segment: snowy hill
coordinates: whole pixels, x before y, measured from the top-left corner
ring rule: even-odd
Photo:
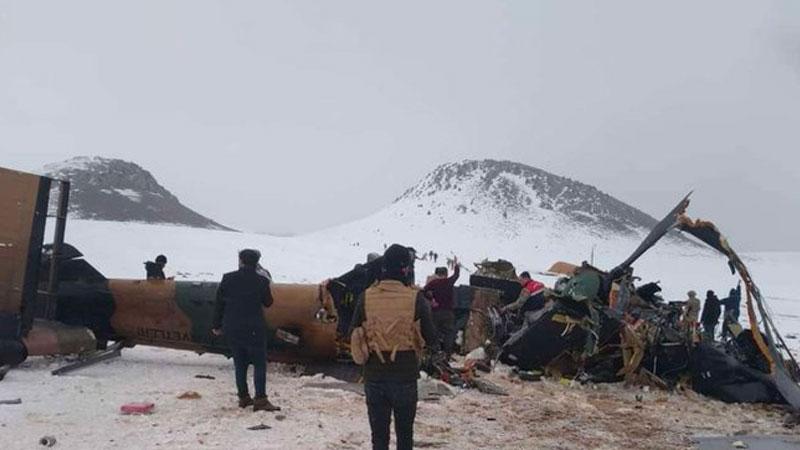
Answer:
[[[182,204],[176,197],[157,182],[151,173],[136,164],[122,160],[97,157],[77,157],[66,161],[45,166],[46,175],[54,178],[71,181],[70,202],[70,213],[72,217],[96,220],[109,220],[123,222],[165,223],[185,225],[192,227],[227,230],[228,228],[191,210]]]
[[[521,164],[504,161],[483,160],[446,164],[436,169],[386,208],[364,219],[311,234],[317,240],[344,243],[373,251],[393,242],[410,244],[422,253],[432,250],[443,256],[457,255],[469,263],[485,259],[504,258],[515,262],[524,269],[543,270],[556,260],[563,260],[577,263],[594,258],[594,262],[602,267],[610,268],[623,261],[635,248],[656,222],[654,218],[588,185]],[[709,255],[707,251],[685,239],[667,238],[656,251],[674,254]]]
[[[500,224],[511,225],[511,229],[539,222],[557,220],[582,225],[597,232],[609,232],[627,234],[635,234],[642,229],[649,229],[657,222],[654,218],[606,194],[591,186],[526,165],[508,161],[483,160],[479,161],[468,161],[446,164],[439,167],[423,179],[419,184],[405,192],[395,203],[399,206],[412,206],[429,211],[437,218],[445,221],[447,216],[455,213],[477,216],[495,216]]]

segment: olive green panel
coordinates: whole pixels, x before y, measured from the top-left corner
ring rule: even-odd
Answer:
[[[596,298],[601,284],[601,278],[597,273],[590,271],[584,271],[569,279],[562,291],[562,295],[569,297],[576,301],[580,302],[590,300]]]
[[[228,353],[228,346],[224,337],[215,336],[211,333],[216,292],[218,283],[191,282],[176,282],[176,303],[181,310],[191,321],[190,337],[192,342],[200,345],[208,351],[215,353]]]
[[[224,336],[216,336],[211,333],[218,283],[206,282],[176,282],[176,303],[181,310],[191,321],[190,337],[193,342],[202,346],[207,352],[229,354],[229,347]],[[280,340],[275,338],[276,329],[267,325],[267,349],[272,350],[292,350],[291,346]]]

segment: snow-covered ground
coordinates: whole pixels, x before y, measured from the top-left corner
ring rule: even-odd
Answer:
[[[236,448],[359,449],[369,448],[369,432],[363,398],[351,392],[303,387],[321,380],[293,375],[287,366],[270,365],[269,395],[286,409],[278,414],[254,413],[236,408],[231,363],[223,357],[151,348],[137,348],[124,352],[122,357],[60,378],[48,373],[64,361],[33,357],[0,383],[0,400],[21,397],[21,405],[0,405],[0,449],[33,449],[42,435],[55,435],[58,448]],[[450,255],[458,255],[466,265],[487,258],[512,260],[519,270],[544,271],[556,260],[576,262],[589,258],[594,246],[595,265],[608,268],[623,260],[636,246],[636,238],[611,240],[574,233],[572,239],[556,239],[546,234],[493,234],[489,225],[464,228],[454,220],[447,226],[407,226],[422,222],[394,220],[390,210],[369,219],[304,236],[284,237],[157,225],[69,220],[66,237],[108,278],[141,278],[144,273],[143,262],[163,252],[169,259],[166,274],[189,280],[218,280],[224,272],[235,269],[238,249],[257,248],[278,282],[317,282],[346,271],[372,251],[381,252],[385,243],[400,242],[426,252],[432,249],[440,254],[440,262],[420,261],[417,267],[419,280]],[[641,403],[633,398],[639,391],[613,386],[570,388],[552,382],[520,383],[499,372],[489,377],[512,392],[512,398],[491,397],[471,390],[437,402],[421,402],[417,423],[417,439],[423,446],[446,448],[687,448],[690,435],[744,432],[780,433],[781,414],[759,405],[729,406],[692,394],[645,393]],[[700,248],[665,243],[650,251],[635,265],[637,274],[647,280],[661,280],[667,299],[682,299],[686,291],[713,289],[721,295],[736,284],[723,258]],[[800,253],[756,253],[744,255],[785,336],[800,334],[800,283],[795,275],[800,269]],[[151,416],[123,416],[118,413],[120,404],[150,400],[158,405]],[[203,396],[198,400],[179,400],[178,394],[194,390]],[[251,431],[246,428],[264,423],[270,430]],[[216,380],[196,379],[198,374],[215,376]],[[797,349],[797,339],[789,339],[790,346]],[[468,283],[468,273],[459,282]]]
[[[60,377],[53,377],[48,372],[64,361],[33,358],[0,382],[0,399],[22,398],[22,405],[0,405],[0,449],[36,449],[41,436],[54,436],[57,449],[127,449],[370,449],[370,435],[363,396],[350,391],[322,389],[310,385],[337,381],[291,374],[290,367],[273,363],[269,365],[268,389],[271,400],[284,409],[276,414],[237,409],[232,364],[220,356],[139,347],[126,351],[121,358]],[[420,402],[415,427],[417,448],[466,449],[550,449],[689,448],[692,435],[730,435],[736,433],[784,433],[780,411],[760,405],[725,405],[690,392],[674,394],[623,387],[619,385],[566,386],[550,381],[530,383],[513,380],[501,369],[488,378],[508,390],[510,397],[491,396],[472,390],[457,392],[456,397]],[[120,405],[130,402],[151,402],[157,404],[151,415],[129,416],[119,414]],[[177,397],[190,390],[202,395],[197,400],[182,400]],[[266,424],[271,429],[252,431],[248,427]],[[198,375],[213,376],[214,380],[194,378]]]

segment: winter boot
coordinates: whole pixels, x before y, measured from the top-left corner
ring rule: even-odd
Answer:
[[[264,397],[256,397],[253,402],[253,408],[254,412],[257,411],[269,411],[267,412],[280,411],[281,408],[272,404],[266,396]]]
[[[238,404],[240,408],[245,408],[249,406],[254,404],[254,402],[252,398],[251,398],[249,394],[243,396],[239,396],[239,399]]]

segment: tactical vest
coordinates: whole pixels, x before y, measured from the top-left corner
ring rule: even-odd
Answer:
[[[414,351],[419,355],[423,347],[423,341],[420,331],[419,321],[414,321],[415,309],[418,290],[404,285],[398,281],[390,280],[384,280],[366,290],[364,303],[365,313],[365,321],[363,326],[366,343],[369,353],[375,353],[382,363],[386,363],[384,352],[390,354],[390,361],[394,362],[397,351]]]

